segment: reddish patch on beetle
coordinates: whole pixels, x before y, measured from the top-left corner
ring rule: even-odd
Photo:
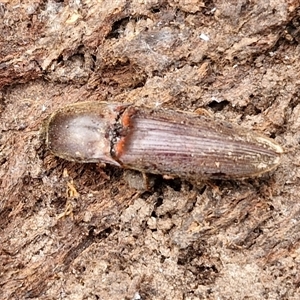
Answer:
[[[116,143],[114,151],[115,153],[116,158],[119,159],[122,155],[124,151],[126,141],[126,137],[123,137]]]
[[[135,113],[136,113],[135,109],[132,109],[128,108],[123,113],[120,121],[122,126],[122,130],[120,132],[121,137],[115,145],[114,150],[115,158],[118,159],[123,155],[127,141],[129,133],[129,131],[132,125],[132,118]]]
[[[123,114],[121,119],[121,123],[123,127],[127,128],[130,127],[131,123],[131,119],[133,115],[135,112],[135,110],[129,109],[127,109]]]

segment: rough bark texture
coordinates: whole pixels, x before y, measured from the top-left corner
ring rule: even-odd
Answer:
[[[300,154],[299,150],[300,130],[300,46],[300,1],[286,0],[234,0],[198,1],[194,0],[104,1],[1,1],[0,6],[0,116],[0,250],[0,299],[264,299],[299,299],[300,287]],[[272,174],[244,181],[212,181],[194,185],[181,179],[165,179],[156,175],[152,191],[144,192],[136,189],[143,177],[108,166],[70,163],[55,157],[45,149],[43,142],[43,122],[51,112],[64,105],[82,100],[131,102],[140,105],[192,111],[202,108],[215,113],[215,118],[227,120],[276,139],[286,150],[281,166]]]

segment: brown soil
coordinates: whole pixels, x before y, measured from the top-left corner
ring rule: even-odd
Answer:
[[[13,1],[0,2],[0,186],[0,247],[1,251],[0,294],[1,299],[202,299],[299,299],[300,289],[300,100],[300,32],[300,1],[286,0],[263,1],[232,0],[200,1],[191,0],[107,1]],[[203,108],[213,113],[215,118],[231,122],[274,138],[286,150],[282,163],[275,171],[260,178],[236,181],[215,180],[196,185],[181,179],[166,179],[155,175],[152,191],[142,191],[142,176],[108,166],[67,162],[54,156],[45,148],[43,140],[43,125],[50,113],[67,104],[81,101],[118,101],[191,112]]]

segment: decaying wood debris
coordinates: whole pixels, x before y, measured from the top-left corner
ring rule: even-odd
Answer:
[[[299,158],[300,107],[299,100],[300,83],[299,42],[299,1],[244,1],[192,1],[156,1],[37,1],[1,1],[0,6],[1,37],[0,42],[0,194],[1,254],[0,293],[2,299],[270,299],[297,299],[299,294],[300,189]],[[246,180],[210,180],[194,183],[187,180],[158,175],[151,177],[150,190],[136,189],[143,184],[143,174],[124,171],[117,167],[94,164],[81,164],[57,158],[45,148],[43,126],[50,114],[62,107],[82,101],[131,103],[135,105],[191,113],[204,109],[216,118],[268,136],[284,148],[281,165],[275,170],[263,176]]]

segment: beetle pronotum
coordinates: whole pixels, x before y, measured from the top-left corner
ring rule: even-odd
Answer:
[[[283,151],[282,147],[272,140],[264,136],[225,122],[218,122],[211,118],[196,114],[168,110],[139,107],[130,104],[95,102],[83,102],[64,107],[51,115],[47,124],[46,135],[46,142],[49,149],[56,155],[68,160],[80,162],[102,162],[147,173],[162,174],[190,179],[209,178],[245,178],[259,175],[274,169],[280,162]]]

